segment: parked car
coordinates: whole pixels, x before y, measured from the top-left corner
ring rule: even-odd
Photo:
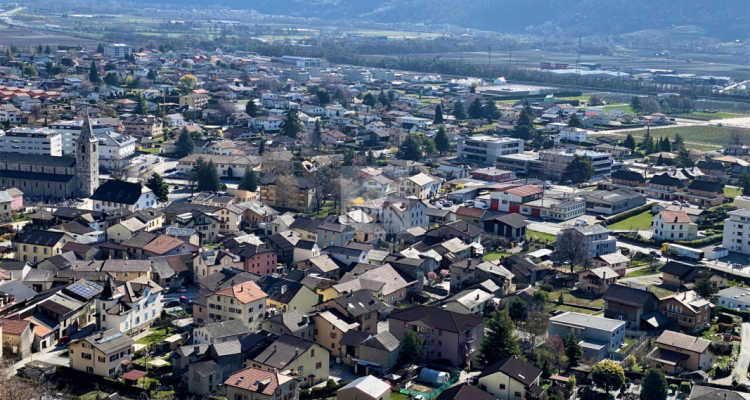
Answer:
[[[671,204],[673,205],[677,205],[677,206],[681,205],[679,201],[672,201]]]
[[[66,345],[70,342],[71,338],[68,336],[64,336],[60,338],[57,343],[57,346],[61,346]]]
[[[167,308],[178,307],[180,304],[181,303],[177,300],[171,300],[164,304],[164,307]]]
[[[473,202],[473,207],[479,209],[486,209],[486,207],[484,203],[479,202],[475,202],[474,204]]]
[[[649,252],[649,256],[650,255],[654,257],[661,258],[662,254],[660,252],[656,250],[653,250]]]
[[[445,208],[453,207],[452,206],[454,205],[450,202],[446,202],[441,205]]]
[[[180,297],[179,301],[184,304],[187,305],[188,305],[192,302],[185,296],[180,296]]]
[[[596,218],[596,219],[601,220],[606,220],[606,216],[599,214],[601,215],[597,215]]]
[[[187,292],[187,290],[185,286],[181,286],[180,288],[180,292],[183,293]]]
[[[464,202],[464,205],[467,206],[471,206],[475,204],[476,203],[472,200],[468,200]]]

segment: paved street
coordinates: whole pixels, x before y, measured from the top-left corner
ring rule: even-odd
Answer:
[[[742,340],[740,353],[735,368],[735,373],[738,377],[740,383],[748,382],[748,368],[750,365],[750,322],[746,322],[742,324]]]

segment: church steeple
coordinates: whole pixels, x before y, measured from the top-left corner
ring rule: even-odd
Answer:
[[[86,110],[80,134],[76,142],[76,174],[78,186],[77,189],[77,196],[83,198],[87,198],[91,196],[99,185],[98,141],[94,134],[92,125],[88,114],[88,110]]]

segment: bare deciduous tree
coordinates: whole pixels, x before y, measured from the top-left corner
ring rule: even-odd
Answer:
[[[137,87],[140,89],[148,89],[150,86],[151,88],[151,82],[146,78],[140,77],[137,83]]]
[[[581,265],[586,263],[589,259],[589,247],[582,235],[575,228],[567,228],[557,235],[557,240],[556,253],[558,261],[566,262],[570,262],[571,274],[575,265]]]
[[[29,113],[34,119],[36,121],[40,120],[44,115],[44,111],[41,105],[39,104],[34,104],[30,106]]]
[[[554,151],[543,151],[539,153],[541,164],[541,172],[544,178],[550,180],[559,180],[566,168],[567,164],[563,155]]]
[[[297,200],[297,193],[296,189],[297,183],[296,179],[290,174],[280,175],[276,180],[275,185],[276,204],[285,207],[293,208],[296,204]]]
[[[749,130],[737,128],[731,128],[728,138],[728,143],[731,145],[741,146],[750,143],[750,135],[748,131]]]
[[[266,174],[285,175],[292,174],[294,170],[293,167],[293,163],[289,160],[283,157],[278,153],[266,150],[266,151],[262,156],[261,172]]]

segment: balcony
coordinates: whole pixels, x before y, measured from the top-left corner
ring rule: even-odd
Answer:
[[[418,333],[418,335],[422,338],[426,340],[431,340],[432,338],[431,334],[422,333]]]
[[[424,348],[425,351],[430,352],[434,350],[434,346],[432,345],[425,345]]]

